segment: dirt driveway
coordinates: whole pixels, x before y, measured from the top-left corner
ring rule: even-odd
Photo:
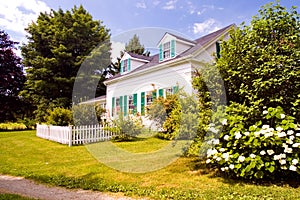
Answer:
[[[37,199],[48,200],[70,200],[74,199],[79,200],[92,200],[96,199],[103,200],[116,200],[114,199],[123,200],[131,200],[132,198],[114,195],[115,194],[107,194],[99,192],[84,190],[74,190],[57,187],[52,187],[41,184],[38,184],[30,180],[25,179],[21,177],[16,177],[4,175],[0,175],[0,193],[4,193],[19,194],[19,195],[33,198]]]

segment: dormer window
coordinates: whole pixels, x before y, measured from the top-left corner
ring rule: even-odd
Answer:
[[[130,71],[130,66],[131,68],[130,63],[130,58],[123,60],[121,62],[120,70],[121,74],[126,73]]]
[[[159,59],[160,61],[167,60],[167,59],[175,57],[175,45],[176,41],[175,40],[171,40],[171,41],[166,42],[162,44],[160,44],[159,49],[160,47],[159,51],[160,49]]]
[[[123,68],[123,72],[127,72],[128,70],[128,59],[126,59],[125,61],[124,59]]]
[[[163,59],[166,59],[170,57],[170,49],[171,51],[170,46],[170,42],[166,42],[168,43],[164,43],[163,46]]]

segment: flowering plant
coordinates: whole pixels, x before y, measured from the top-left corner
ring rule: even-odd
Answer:
[[[207,151],[207,158],[206,163],[210,165],[214,166],[231,177],[241,177],[247,179],[253,179],[274,178],[280,176],[284,176],[300,174],[300,165],[299,161],[300,145],[300,126],[294,123],[294,118],[286,115],[281,107],[271,108],[263,110],[264,122],[260,121],[249,127],[245,128],[242,121],[241,122],[235,121],[229,117],[221,122],[225,126],[218,141],[213,142],[214,146]]]

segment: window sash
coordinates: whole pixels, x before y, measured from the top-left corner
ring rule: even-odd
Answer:
[[[131,114],[133,114],[134,108],[134,106],[133,95],[129,95],[128,98],[128,104],[129,110],[127,111]]]
[[[151,105],[153,101],[153,98],[152,91],[148,91],[146,94],[146,101],[147,105]]]
[[[123,72],[127,72],[128,70],[128,60],[126,60],[128,59],[124,60],[123,67]]]
[[[163,57],[164,59],[169,58],[170,58],[171,51],[170,53],[171,49],[171,47],[170,42],[167,42],[163,44]]]

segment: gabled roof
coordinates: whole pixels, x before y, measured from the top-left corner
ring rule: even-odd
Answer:
[[[163,39],[166,35],[170,35],[176,38],[176,39],[184,41],[188,43],[195,44],[196,44],[196,41],[190,40],[186,38],[179,36],[176,35],[168,32],[166,32],[158,43],[159,45]]]
[[[199,49],[205,46],[213,40],[221,36],[227,31],[231,29],[233,27],[235,27],[235,24],[231,24],[231,25],[225,27],[221,29],[204,36],[199,38],[195,40],[196,43],[197,44],[181,54],[181,56],[185,56],[193,53]]]
[[[166,33],[164,34],[169,34],[173,36],[182,40],[184,39],[186,41],[196,44],[182,53],[171,59],[169,59],[165,61],[159,61],[159,54],[156,54],[152,56],[147,57],[142,55],[138,55],[130,53],[130,56],[142,57],[145,59],[147,58],[149,62],[135,69],[129,73],[122,75],[120,73],[108,79],[107,81],[115,79],[123,76],[127,76],[135,72],[145,70],[157,65],[170,62],[193,54],[198,51],[198,50],[203,48],[207,45],[209,45],[212,41],[216,40],[233,27],[235,27],[235,23],[225,27],[221,29],[192,41],[175,35],[174,34]]]
[[[152,59],[148,56],[147,56],[131,53],[132,52],[127,52],[132,58],[136,58],[142,60],[149,61]]]

